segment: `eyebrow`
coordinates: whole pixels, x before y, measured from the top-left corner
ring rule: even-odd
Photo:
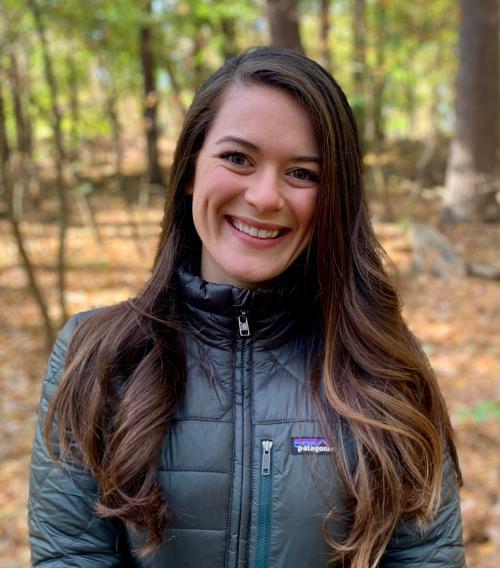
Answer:
[[[238,144],[242,146],[250,149],[254,151],[259,151],[259,147],[253,143],[249,141],[239,137],[233,136],[228,135],[221,138],[216,142],[216,146],[217,145],[229,142]],[[300,155],[292,158],[291,161],[300,162],[311,162],[315,163],[320,164],[320,157],[313,155]]]

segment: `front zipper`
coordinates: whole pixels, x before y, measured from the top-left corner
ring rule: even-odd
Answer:
[[[239,333],[241,337],[246,337],[250,336],[250,329],[247,314],[247,312],[242,310],[238,316]]]
[[[256,561],[256,568],[267,568],[268,564],[271,518],[272,476],[272,464],[271,457],[273,444],[272,440],[262,440],[261,474],[260,477],[260,490],[258,518],[258,531]]]
[[[248,312],[244,310],[239,310],[236,317],[238,325],[239,345],[240,350],[241,376],[241,394],[243,401],[240,408],[237,404],[236,409],[235,424],[241,423],[241,429],[240,433],[241,443],[236,451],[240,454],[242,464],[246,464],[246,471],[250,471],[250,458],[247,437],[250,439],[250,435],[251,429],[249,425],[245,425],[249,418],[245,416],[245,393],[247,388],[249,377],[249,343],[251,340],[251,335],[248,317]],[[240,553],[244,555],[244,551],[239,551],[243,541],[239,538],[242,532],[242,523],[245,522],[242,514],[244,493],[244,484],[249,485],[251,481],[245,481],[243,473],[240,473],[239,501],[238,510],[233,509],[232,514],[234,514],[236,529],[238,534],[234,564],[230,564],[235,567],[240,565]]]

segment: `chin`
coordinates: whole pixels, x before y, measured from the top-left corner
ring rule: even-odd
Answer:
[[[256,288],[266,286],[280,275],[283,271],[257,270],[252,270],[248,268],[236,271],[228,271],[234,282],[239,282],[238,287],[247,288]]]

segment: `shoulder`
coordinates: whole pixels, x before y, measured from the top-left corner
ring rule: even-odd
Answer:
[[[71,316],[59,333],[56,340],[49,359],[47,373],[47,382],[57,382],[62,373],[68,347],[79,325],[85,320],[96,314],[101,312],[105,308],[97,308],[84,311]]]

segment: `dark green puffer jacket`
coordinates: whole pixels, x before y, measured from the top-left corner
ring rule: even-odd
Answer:
[[[290,298],[285,288],[250,291],[207,283],[183,270],[179,273],[186,324],[187,389],[185,399],[169,431],[160,457],[158,476],[173,515],[173,523],[158,551],[145,559],[133,559],[130,551],[142,543],[143,535],[130,533],[118,522],[96,518],[91,507],[96,498],[96,485],[90,474],[73,463],[63,470],[55,467],[49,459],[40,429],[48,404],[62,375],[66,349],[74,329],[85,314],[72,318],[60,334],[50,359],[41,397],[40,416],[33,447],[29,504],[30,541],[33,565],[51,568],[133,566],[163,568],[318,568],[326,565],[329,550],[322,536],[323,516],[332,504],[338,513],[328,529],[339,538],[347,529],[341,486],[328,455],[331,450],[322,438],[323,433],[314,412],[306,378],[312,344],[307,322],[314,318],[296,306],[306,306],[304,299]],[[442,493],[442,505],[435,520],[421,531],[410,523],[400,523],[381,561],[380,567],[460,568],[465,566],[457,483],[448,459]]]

